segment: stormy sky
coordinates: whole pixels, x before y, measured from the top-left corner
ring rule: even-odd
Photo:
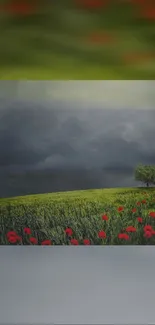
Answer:
[[[24,247],[4,247],[0,249],[0,259],[1,263],[0,272],[0,324],[22,325],[37,324],[115,324],[155,324],[155,311],[154,307],[155,297],[155,283],[154,279],[155,269],[155,251],[153,246],[137,247],[103,247],[40,247]]]
[[[93,188],[137,186],[133,176],[133,170],[137,163],[143,163],[150,164],[155,163],[155,147],[154,143],[155,133],[154,123],[155,119],[155,81],[149,81],[44,81],[25,81],[21,82],[11,81],[0,81],[0,176],[1,180],[0,195],[2,197],[58,191]]]

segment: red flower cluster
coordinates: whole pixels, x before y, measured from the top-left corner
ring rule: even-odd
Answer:
[[[23,241],[22,237],[18,235],[15,231],[9,231],[6,235],[8,242],[12,244],[22,243]],[[30,244],[37,245],[38,243],[38,239],[34,237],[30,237],[30,236],[27,238]],[[24,228],[23,231],[25,234],[26,235],[31,235],[32,232],[30,228]],[[47,240],[49,239],[42,241],[41,245],[52,245],[52,244],[51,240]]]
[[[17,242],[22,242],[22,238],[19,236],[18,235],[15,231],[10,231],[6,234],[8,235],[6,236],[9,243],[14,244],[19,243]]]
[[[138,230],[136,228],[132,226],[128,226],[126,229],[126,232],[136,232]]]
[[[154,234],[155,236],[155,231],[152,227],[151,225],[145,225],[143,229],[144,231],[144,237],[147,238],[151,238]]]
[[[128,234],[129,233],[134,233],[138,230],[136,228],[132,226],[128,226],[125,230],[125,232],[121,233],[118,234],[118,239],[129,240],[130,238]]]
[[[65,233],[67,237],[71,237],[73,234],[73,230],[70,228],[66,228],[65,231]],[[73,245],[77,246],[78,244],[79,246],[79,243],[77,239],[73,238],[70,239],[70,244]],[[90,240],[88,239],[83,239],[83,244],[86,245],[86,246],[91,244]]]
[[[129,240],[129,235],[125,233],[119,233],[118,236],[119,239]]]

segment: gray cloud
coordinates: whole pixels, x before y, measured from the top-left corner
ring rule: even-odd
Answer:
[[[34,247],[29,248],[25,247],[9,248],[5,247],[0,250],[0,258],[1,262],[0,275],[0,286],[2,294],[0,296],[0,324],[53,324],[150,324],[154,324],[155,320],[154,302],[155,300],[155,284],[154,280],[155,262],[155,252],[153,247],[125,247],[106,247],[103,249],[100,247],[69,247],[55,247],[51,248],[45,247],[40,248]]]
[[[141,110],[134,107],[122,109],[111,109],[94,104],[94,109],[90,109],[84,105],[79,110],[77,99],[73,105],[73,102],[63,103],[55,100],[45,101],[30,100],[6,99],[1,96],[0,107],[0,171],[1,183],[0,196],[22,195],[23,194],[89,188],[111,187],[122,186],[133,186],[136,184],[133,178],[133,169],[137,163],[155,163],[155,153],[154,146],[155,130],[154,126],[155,116],[155,110],[146,108]]]

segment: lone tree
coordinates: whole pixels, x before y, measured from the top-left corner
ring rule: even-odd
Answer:
[[[153,165],[143,165],[141,164],[137,166],[135,170],[135,180],[143,182],[148,188],[151,184],[154,185],[155,185],[155,166]]]

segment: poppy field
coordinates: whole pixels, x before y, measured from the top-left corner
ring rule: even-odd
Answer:
[[[155,245],[155,188],[143,189],[145,188],[122,189],[89,190],[35,195],[6,199],[0,199],[0,244],[3,245],[91,245]]]
[[[58,0],[0,0],[0,35],[1,41],[0,64],[0,79],[36,79],[44,80],[51,79],[72,80],[76,79],[81,80],[128,80],[135,80],[139,79],[148,80],[154,80],[155,76],[155,37],[154,32],[155,28],[155,0]]]

